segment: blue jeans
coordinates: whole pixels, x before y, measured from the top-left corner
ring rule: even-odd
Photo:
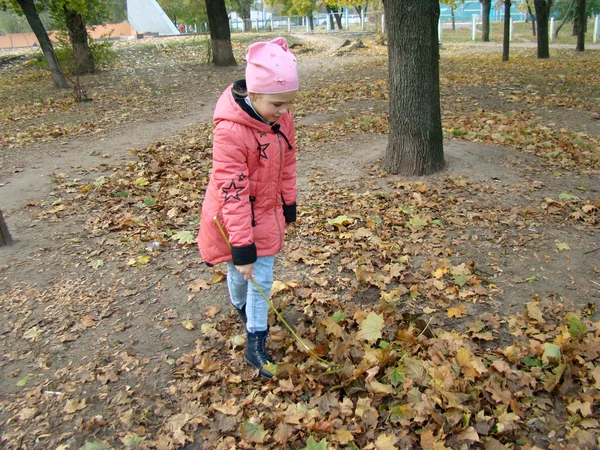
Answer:
[[[235,267],[231,260],[228,264],[227,281],[231,302],[236,308],[241,309],[245,304],[246,308],[247,322],[246,326],[247,331],[252,333],[267,330],[268,309],[269,307],[267,302],[256,288],[250,280],[246,281],[243,276]],[[267,298],[270,298],[270,294],[273,282],[273,274],[274,256],[259,257],[254,264],[254,279]]]

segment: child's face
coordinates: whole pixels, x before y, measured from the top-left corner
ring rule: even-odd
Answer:
[[[297,91],[274,94],[259,94],[251,92],[248,94],[254,108],[264,119],[270,122],[275,122],[290,109],[291,105],[297,94]]]

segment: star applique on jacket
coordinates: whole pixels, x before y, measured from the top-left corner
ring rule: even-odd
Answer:
[[[235,200],[240,201],[239,193],[244,189],[242,188],[238,188],[235,183],[235,180],[231,180],[230,186],[222,188],[223,192],[225,193],[225,197],[224,202],[226,202],[231,199]]]
[[[259,141],[258,146],[258,148],[259,154],[261,158],[268,159],[268,157],[266,153],[266,149],[268,148],[270,144],[269,143],[261,144]]]

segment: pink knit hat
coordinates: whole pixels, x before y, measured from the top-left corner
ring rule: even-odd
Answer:
[[[246,71],[246,80],[248,92],[267,94],[283,93],[298,90],[299,86],[296,58],[289,50],[286,39],[282,37],[278,37],[268,42],[259,42],[252,44],[249,48],[246,58],[247,62]]]

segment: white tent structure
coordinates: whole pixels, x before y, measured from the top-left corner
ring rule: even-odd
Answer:
[[[127,0],[127,9],[128,21],[137,33],[146,33],[144,32],[157,33],[160,35],[175,35],[180,34],[176,27],[170,19],[164,12],[156,0]]]

